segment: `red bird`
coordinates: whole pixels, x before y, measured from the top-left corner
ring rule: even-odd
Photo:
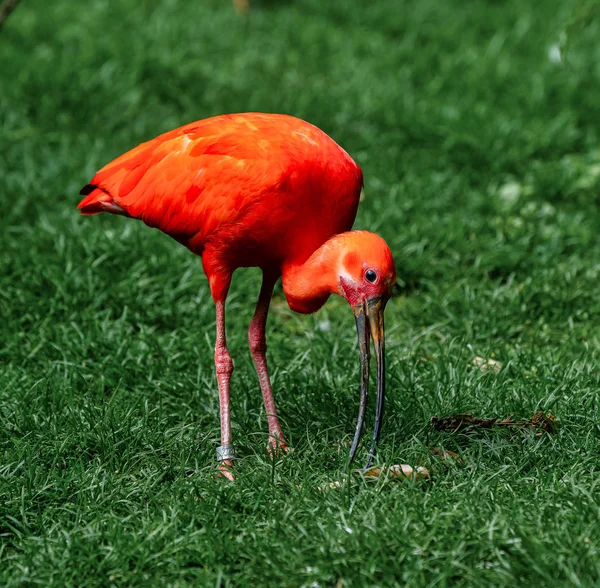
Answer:
[[[367,465],[371,465],[380,432],[385,391],[384,327],[383,312],[395,284],[395,269],[391,251],[381,237],[367,231],[350,231],[357,212],[363,182],[361,169],[339,145],[315,126],[287,115],[251,113],[218,116],[189,124],[166,133],[127,152],[102,168],[80,192],[85,196],[78,207],[84,215],[108,212],[143,220],[148,226],[160,229],[201,257],[216,307],[216,340],[214,357],[220,398],[221,446],[216,451],[222,474],[231,479],[233,451],[230,422],[230,380],[234,365],[226,346],[225,303],[233,272],[240,267],[259,267],[263,273],[262,287],[248,334],[250,349],[264,399],[270,435],[268,446],[269,452],[288,449],[277,416],[267,365],[265,329],[270,301],[275,283],[281,275],[283,290],[291,310],[310,314],[321,308],[331,294],[339,294],[351,304],[356,318],[361,364],[361,394],[358,421],[349,459],[351,463],[357,450],[365,414],[369,376],[370,342],[373,338],[377,367],[377,407],[373,440]]]

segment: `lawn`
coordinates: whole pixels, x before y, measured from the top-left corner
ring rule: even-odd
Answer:
[[[255,1],[247,18],[236,13],[228,0],[22,1],[0,31],[0,585],[251,585],[261,586],[458,585],[591,586],[600,583],[600,44],[600,19],[575,2],[521,0]],[[392,248],[403,290],[387,306],[388,401],[379,462],[426,465],[433,475],[428,483],[367,482],[344,477],[342,470],[358,407],[359,365],[353,314],[339,297],[311,317],[291,313],[278,286],[268,325],[269,357],[278,407],[294,453],[272,463],[266,453],[266,418],[245,334],[261,282],[257,269],[237,271],[228,302],[228,342],[236,365],[231,392],[234,438],[240,456],[234,485],[214,477],[219,418],[213,361],[214,309],[200,260],[172,240],[138,222],[107,215],[83,219],[76,210],[79,189],[108,161],[140,142],[187,122],[225,112],[286,112],[315,123],[342,144],[363,168],[366,189],[355,227],[378,231]],[[430,417],[468,411],[478,416],[527,417],[539,409],[560,419],[556,435],[499,431],[437,432],[430,425]],[[473,363],[477,356],[501,362],[501,372],[483,371]],[[442,461],[430,451],[441,447],[459,454],[456,460]],[[320,489],[336,479],[342,487]]]

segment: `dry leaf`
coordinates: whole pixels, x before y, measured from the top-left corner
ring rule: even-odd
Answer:
[[[459,460],[459,455],[452,451],[441,448],[431,448],[431,453],[439,457],[440,459],[445,461],[450,460]]]

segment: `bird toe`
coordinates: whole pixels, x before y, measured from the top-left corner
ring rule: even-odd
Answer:
[[[266,448],[268,453],[272,459],[276,457],[282,457],[288,453],[291,449],[283,437],[283,436],[276,437],[271,435]]]
[[[220,478],[225,478],[228,480],[233,482],[235,479],[233,472],[233,466],[231,460],[225,460],[219,463],[219,470],[217,476]]]

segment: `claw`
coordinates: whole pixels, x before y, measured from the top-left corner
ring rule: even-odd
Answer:
[[[267,444],[267,451],[272,460],[277,457],[282,457],[290,451],[290,448],[283,437],[284,436],[280,434],[276,436],[270,436],[269,440]]]
[[[221,478],[225,478],[230,481],[235,481],[235,478],[233,474],[233,466],[231,460],[225,460],[219,463],[219,471],[217,476]]]

